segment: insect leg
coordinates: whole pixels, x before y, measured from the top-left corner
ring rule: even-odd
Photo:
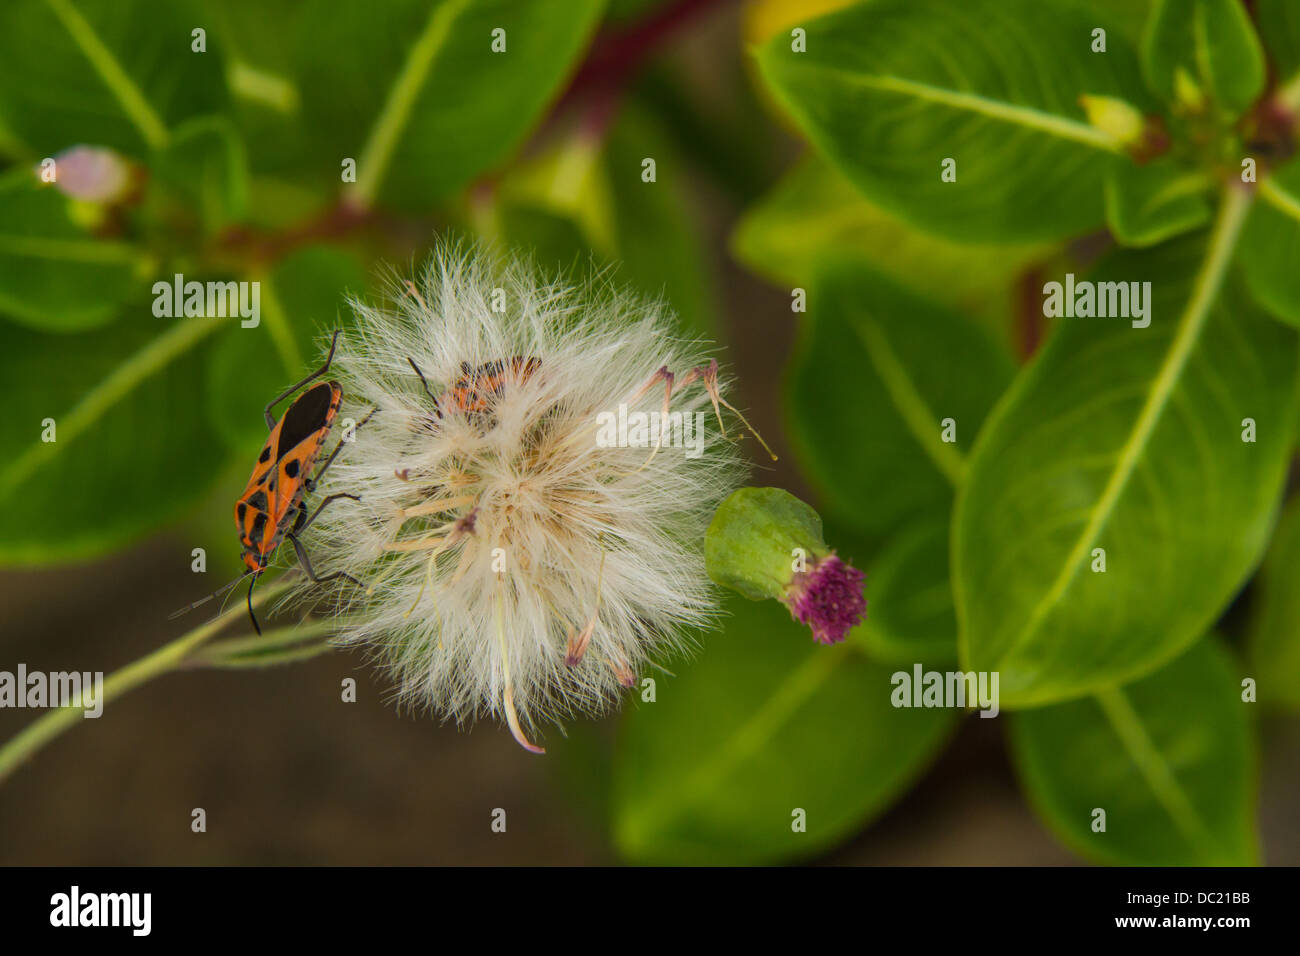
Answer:
[[[360,582],[354,577],[344,571],[337,571],[322,577],[316,575],[305,550],[299,539],[292,532],[285,536],[292,543],[300,563],[309,579],[314,583],[321,584],[340,578],[347,580],[360,588]]]
[[[340,330],[336,329],[333,336],[330,349],[324,364],[318,369],[282,393],[267,405],[264,412],[268,430],[273,430],[275,423],[271,410],[276,404],[309,382],[323,375],[328,369],[332,360]]]
[[[295,534],[307,529],[328,504],[336,500],[345,498],[357,501],[361,500],[359,495],[348,493],[336,493],[325,497],[308,518],[306,511],[300,508],[293,530]]]
[[[345,440],[341,438],[325,462],[319,467],[314,475],[304,479],[304,488],[309,492],[314,491],[317,483],[324,473],[333,462],[341,450]],[[368,422],[378,409],[373,407],[361,421],[356,424],[353,429],[355,431]]]
[[[430,389],[425,377],[412,358],[408,357],[407,360],[422,383],[423,389],[433,404],[435,413],[440,420],[443,417],[439,403],[436,397]]]

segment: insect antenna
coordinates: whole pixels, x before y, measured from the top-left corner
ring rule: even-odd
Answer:
[[[260,576],[260,572],[254,572],[252,575],[247,594],[247,606],[249,615],[254,627],[256,634],[260,636],[262,633],[259,623],[255,615],[251,599],[253,587]]]
[[[244,572],[240,576],[224,585],[210,594],[179,609],[169,614],[168,620],[174,620],[215,598],[229,591],[253,572],[249,570]]]

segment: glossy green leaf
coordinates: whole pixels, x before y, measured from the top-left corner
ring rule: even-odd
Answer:
[[[1088,279],[1150,283],[1147,328],[1133,328],[1129,318],[1062,318],[1048,343],[991,415],[971,458],[954,519],[953,568],[964,669],[1000,671],[1003,706],[1032,706],[1062,700],[1144,674],[1168,660],[1209,629],[1261,556],[1284,476],[1297,410],[1298,345],[1295,333],[1263,316],[1235,284],[1220,292],[1248,196],[1232,191],[1212,235],[1113,256]],[[1256,441],[1242,441],[1246,418],[1255,422]]]
[[[792,287],[807,287],[821,261],[830,256],[859,255],[896,282],[960,313],[977,315],[1004,323],[1012,310],[1015,278],[1035,262],[1051,254],[1047,244],[981,245],[953,242],[916,229],[874,203],[870,202],[831,166],[813,155],[800,162],[764,197],[747,211],[731,236],[732,252],[743,264],[773,282]]]
[[[1183,170],[1170,160],[1162,159],[1142,165],[1131,163],[1115,163],[1106,184],[1106,204],[1108,225],[1118,241],[1125,245],[1143,247],[1153,245],[1202,226],[1214,215],[1209,195],[1212,183],[1208,176]]]
[[[267,438],[263,412],[267,402],[318,366],[323,356],[322,349],[335,328],[350,328],[354,319],[346,300],[348,293],[364,297],[367,290],[365,274],[354,258],[339,250],[323,247],[307,247],[286,258],[261,279],[261,321],[257,327],[247,329],[235,322],[222,330],[221,338],[212,351],[208,371],[207,411],[216,429],[228,447],[246,457],[251,471],[255,454]],[[282,405],[273,414],[283,414]]]
[[[957,716],[949,709],[895,709],[890,702],[890,670],[869,661],[852,646],[816,647],[784,608],[772,602],[753,603],[733,597],[723,633],[704,634],[699,659],[675,668],[678,677],[656,674],[656,701],[637,703],[622,727],[614,765],[614,841],[619,852],[631,862],[659,864],[754,864],[809,857],[837,843],[886,808],[915,779],[945,739]],[[806,833],[792,830],[797,808],[806,812]]]
[[[868,569],[866,585],[867,613],[864,622],[850,634],[849,640],[859,642],[876,660],[902,664],[948,664],[957,658],[957,626],[949,572],[949,525],[947,521],[917,521],[888,543]],[[844,555],[846,542],[836,537],[837,548]]]
[[[945,516],[964,469],[964,452],[972,446],[983,419],[1012,378],[1011,362],[982,329],[876,274],[867,265],[848,262],[829,266],[809,291],[808,310],[788,376],[787,399],[791,438],[801,462],[828,508],[839,518],[870,536],[885,536],[916,516]],[[956,442],[944,441],[945,419],[952,419]]]
[[[557,93],[585,47],[604,7],[604,0],[545,0],[524,4],[506,0],[393,0],[387,3],[338,5],[331,0],[313,0],[304,8],[294,61],[304,123],[321,139],[315,171],[339,183],[342,160],[356,159],[357,182],[347,190],[363,205],[376,200],[407,209],[423,209],[508,159]],[[505,52],[493,52],[493,30],[505,30]]]
[[[204,117],[178,125],[166,147],[149,159],[150,193],[146,207],[151,215],[163,220],[194,219],[194,223],[182,223],[182,227],[196,226],[209,236],[245,217],[248,203],[248,179],[246,150],[235,129],[225,117]]]
[[[807,23],[807,52],[793,51],[789,34],[777,34],[757,54],[763,76],[815,145],[873,201],[934,233],[968,241],[1010,241],[1063,237],[1097,225],[1102,219],[1102,184],[1111,161],[1122,146],[1108,134],[1089,125],[1078,98],[1084,94],[1124,99],[1143,109],[1146,102],[1135,54],[1120,32],[1110,35],[1106,53],[1091,53],[1091,30],[1105,23],[1078,7],[1027,0],[881,0],[857,5]],[[943,160],[955,159],[956,181],[941,181]]]
[[[1300,589],[1296,585],[1296,577],[1300,572],[1300,499],[1295,499],[1287,506],[1277,527],[1260,572],[1255,581],[1249,632],[1249,660],[1253,669],[1248,674],[1256,680],[1258,699],[1262,704],[1300,709]]]
[[[219,49],[193,53],[191,32],[205,23],[195,0],[9,0],[0,6],[0,108],[13,132],[37,156],[50,156],[75,144],[106,145],[138,156],[167,144],[171,128],[185,118],[219,111],[226,102],[225,71]]]
[[[54,331],[76,331],[96,327],[114,319],[123,303],[141,288],[152,259],[140,249],[122,241],[96,239],[73,216],[73,203],[52,184],[42,184],[31,169],[17,168],[0,178],[0,313],[39,329]]]
[[[1134,683],[1104,690],[1093,697],[1016,714],[1011,718],[1011,737],[1017,768],[1036,811],[1063,842],[1088,859],[1115,865],[1248,865],[1258,861],[1258,837],[1255,819],[1257,756],[1247,703],[1243,703],[1234,660],[1213,638],[1201,641],[1169,665]],[[1105,811],[1105,832],[1093,830],[1097,809]]]
[[[1300,258],[1300,161],[1292,161],[1264,179],[1258,187],[1259,196],[1244,230],[1238,256],[1250,292],[1259,303],[1275,316],[1292,325],[1300,326],[1300,270],[1295,267]]]
[[[227,453],[199,412],[204,388],[204,357],[196,347],[226,319],[155,319],[147,300],[128,306],[121,321],[100,330],[57,336],[20,328],[7,328],[0,356],[0,378],[23,400],[18,410],[0,419],[0,443],[12,450],[0,467],[0,564],[41,563],[82,559],[116,549],[178,518],[207,493]],[[52,419],[54,441],[43,441]]]
[[[1247,108],[1264,88],[1265,64],[1260,42],[1245,6],[1238,0],[1158,0],[1142,46],[1143,71],[1151,88],[1168,104],[1178,97],[1176,76],[1180,71],[1231,116],[1236,116]]]

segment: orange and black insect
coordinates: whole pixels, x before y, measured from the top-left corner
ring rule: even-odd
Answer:
[[[475,417],[489,410],[491,405],[503,392],[508,383],[520,384],[528,380],[541,366],[540,360],[533,357],[515,356],[508,359],[500,359],[485,363],[475,368],[467,362],[461,362],[461,375],[440,400],[431,390],[424,375],[413,359],[408,357],[408,362],[419,379],[427,396],[431,400],[436,418],[440,420],[444,418],[444,407]],[[429,308],[415,285],[408,280],[405,284],[407,292],[425,309]],[[428,422],[430,428],[435,426],[431,417]]]
[[[515,356],[509,359],[491,361],[475,368],[467,362],[461,362],[461,375],[440,399],[433,394],[422,372],[411,358],[406,359],[419,378],[426,394],[432,402],[437,419],[444,418],[443,409],[454,410],[473,415],[487,411],[508,383],[521,383],[527,381],[541,366],[540,360],[533,357]]]
[[[236,502],[234,512],[244,562],[248,570],[231,584],[178,613],[182,613],[219,594],[251,574],[247,606],[256,632],[262,633],[250,602],[253,586],[284,539],[290,542],[305,573],[314,583],[325,583],[340,578],[359,583],[344,571],[318,577],[298,536],[311,525],[327,505],[339,499],[361,500],[356,494],[338,493],[326,496],[309,516],[303,502],[306,494],[314,491],[317,483],[341,451],[342,439],[316,471],[311,474],[333,425],[344,395],[337,381],[322,382],[299,394],[277,422],[271,413],[274,406],[328,371],[339,336],[336,330],[327,358],[321,367],[271,401],[263,411],[270,432],[245,489]],[[375,413],[373,409],[355,427],[360,428]]]

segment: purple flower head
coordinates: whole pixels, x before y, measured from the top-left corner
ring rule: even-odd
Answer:
[[[809,571],[796,575],[787,592],[785,600],[790,609],[793,618],[810,627],[815,640],[823,644],[833,644],[842,641],[850,630],[860,622],[865,612],[866,601],[863,595],[865,573],[842,561],[836,554],[832,553],[818,561]]]

